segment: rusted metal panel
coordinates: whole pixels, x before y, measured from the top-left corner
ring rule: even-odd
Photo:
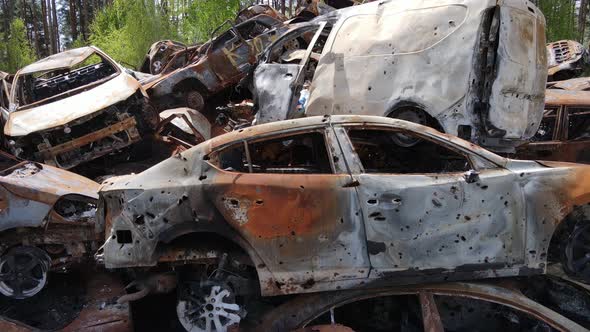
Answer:
[[[526,297],[517,289],[497,282],[491,283],[472,283],[462,282],[458,283],[435,284],[375,289],[369,289],[304,295],[291,300],[269,312],[263,317],[261,324],[257,325],[255,329],[267,331],[286,331],[296,329],[306,325],[322,314],[327,312],[331,309],[350,303],[373,298],[405,295],[412,294],[440,295],[474,299],[495,303],[515,309],[548,324],[555,329],[563,331],[587,331],[585,328],[540,304]],[[423,315],[424,324],[426,328],[429,324]]]
[[[128,75],[124,74],[120,75],[107,82],[92,89],[62,100],[26,110],[11,112],[9,118],[4,127],[4,133],[8,136],[23,136],[35,132],[65,125],[79,118],[92,114],[118,102],[125,100],[135,93],[140,88],[140,84],[135,79]]]
[[[547,44],[548,64],[548,73],[550,80],[561,80],[573,78],[584,70],[584,66],[588,65],[589,59],[588,50],[581,44],[572,40],[561,40]]]

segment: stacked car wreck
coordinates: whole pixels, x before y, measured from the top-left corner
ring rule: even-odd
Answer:
[[[67,271],[83,263],[100,273],[83,273],[94,297],[66,331],[112,324],[113,329],[130,330],[129,307],[148,299],[151,293],[174,297],[177,327],[189,331],[227,331],[231,329],[285,331],[319,325],[318,329],[354,329],[429,331],[472,329],[484,319],[493,329],[583,330],[589,328],[590,284],[590,166],[565,162],[588,162],[590,79],[557,80],[579,74],[586,63],[587,49],[569,40],[546,45],[544,16],[530,1],[392,1],[361,4],[350,1],[307,1],[291,19],[268,5],[256,5],[245,9],[213,31],[209,41],[189,46],[167,39],[152,44],[138,72],[123,67],[93,45],[62,52],[22,68],[14,75],[0,72],[0,105],[3,126],[0,180],[0,294],[17,300],[43,295],[52,271]],[[385,309],[399,313],[399,321],[369,322]],[[553,306],[547,299],[568,303],[565,291],[581,305],[576,310]],[[361,312],[346,304],[359,302],[368,312]],[[109,292],[95,285],[112,282]],[[0,319],[0,328],[16,323]],[[120,275],[129,285],[122,289]]]

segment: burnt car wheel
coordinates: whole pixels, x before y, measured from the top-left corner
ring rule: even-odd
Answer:
[[[403,107],[391,113],[389,117],[403,120],[415,123],[422,125],[428,125],[427,117],[425,112],[420,109],[413,107]],[[402,147],[411,147],[421,142],[420,138],[408,136],[400,133],[392,136],[392,138],[395,142],[394,143]]]
[[[197,91],[192,90],[194,91],[190,91],[186,92],[185,97],[185,102],[188,108],[190,108],[199,112],[203,111],[204,105],[204,100],[201,94]]]
[[[565,270],[569,275],[586,283],[590,283],[590,224],[587,224],[576,228],[569,238],[565,247],[564,257],[565,255],[564,264]]]
[[[35,247],[19,246],[10,250],[0,258],[0,293],[8,297],[16,299],[23,299],[31,297],[40,292],[45,286],[47,282],[47,275],[51,261],[48,255],[42,250]]]
[[[186,287],[181,294],[176,308],[178,318],[183,327],[189,332],[214,331],[216,332],[227,331],[229,327],[238,325],[243,317],[242,308],[236,302],[231,288],[223,284],[215,284],[208,287],[204,287],[196,291],[191,287]]]

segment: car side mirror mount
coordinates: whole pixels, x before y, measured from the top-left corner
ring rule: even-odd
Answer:
[[[466,183],[474,183],[480,180],[479,176],[480,174],[478,171],[474,170],[468,170],[464,175],[464,176]]]

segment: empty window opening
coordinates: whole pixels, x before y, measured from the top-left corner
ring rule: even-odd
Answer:
[[[548,109],[544,111],[543,116],[541,123],[537,132],[532,139],[532,141],[550,141],[554,139],[555,128],[557,121],[558,109]]]
[[[409,138],[420,138],[420,136],[406,132],[402,133],[390,130],[379,130],[368,129],[364,130],[350,130],[349,135],[355,150],[360,159],[366,173],[390,173],[403,174],[463,172],[471,169],[470,163],[465,156],[437,143],[422,138],[415,144],[411,146],[404,144]]]
[[[585,140],[590,139],[590,109],[582,108],[578,108],[574,109],[568,108],[568,140]]]

